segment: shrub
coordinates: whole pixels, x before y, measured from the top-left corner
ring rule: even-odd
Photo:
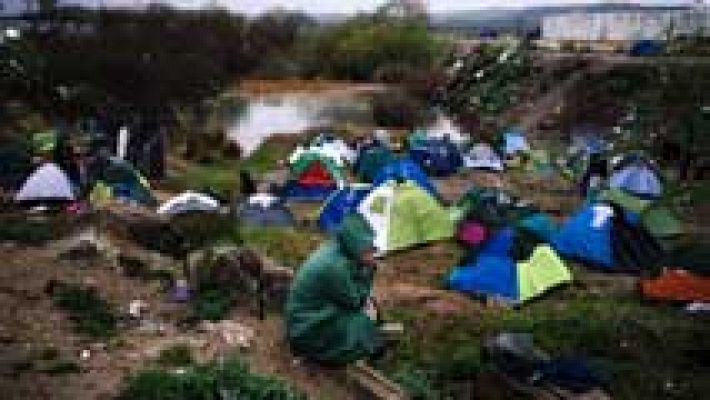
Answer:
[[[402,91],[393,91],[374,96],[372,105],[373,113],[373,119],[378,126],[389,127],[405,127],[410,128],[421,125],[429,117],[427,107],[420,101]]]
[[[91,288],[87,289],[75,285],[67,284],[58,284],[53,288],[52,293],[53,298],[56,305],[69,313],[72,320],[75,321],[77,331],[92,337],[101,338],[105,338],[110,337],[116,334],[117,326],[117,318],[109,304],[96,293],[95,289]]]
[[[241,359],[231,357],[220,363],[216,362],[193,366],[180,373],[169,372],[152,369],[142,371],[128,379],[124,388],[118,398],[120,400],[158,400],[162,399],[185,400],[251,399],[256,400],[295,400],[306,399],[303,395],[295,391],[278,378],[253,373]]]
[[[176,345],[166,348],[161,351],[157,361],[158,365],[172,367],[187,366],[193,364],[195,360],[194,360],[191,349],[188,344],[176,344]]]

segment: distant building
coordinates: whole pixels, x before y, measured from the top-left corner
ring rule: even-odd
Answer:
[[[677,7],[673,8],[651,7],[641,7],[624,10],[594,11],[586,12],[582,11],[546,16],[542,19],[542,39],[546,41],[571,42],[628,42],[642,40],[656,40],[661,41],[673,38],[699,34],[710,38],[710,10],[700,3],[697,7]]]

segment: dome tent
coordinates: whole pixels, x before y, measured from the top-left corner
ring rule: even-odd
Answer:
[[[373,182],[373,186],[378,186],[389,180],[401,181],[406,180],[413,181],[432,195],[439,198],[438,192],[427,175],[418,164],[407,158],[394,160],[388,163],[381,168],[374,177]]]
[[[513,244],[516,239],[516,231],[509,227],[500,230],[495,236],[484,245],[473,262],[467,265],[454,268],[449,275],[448,284],[451,289],[470,294],[496,298],[507,303],[518,304],[526,302],[537,297],[552,288],[571,281],[572,277],[570,272],[556,253],[547,245],[537,245],[525,260],[517,263],[511,255]]]
[[[641,225],[629,223],[625,217],[621,207],[607,203],[595,203],[586,206],[570,217],[552,237],[551,242],[554,248],[561,254],[609,271],[630,272],[636,272],[655,268],[658,262],[663,256],[663,251],[657,240]]]
[[[463,165],[463,161],[461,153],[454,143],[446,139],[429,139],[425,142],[420,143],[420,145],[410,148],[409,153],[410,157],[432,175],[439,176],[446,176],[454,173]]]
[[[611,174],[609,181],[609,186],[613,188],[618,188],[642,198],[649,199],[659,198],[662,194],[662,184],[660,176],[650,163],[650,162],[639,160],[621,167]]]
[[[446,209],[440,205],[436,199],[414,182],[410,181],[400,182],[389,180],[374,189],[362,202],[358,207],[358,211],[370,224],[375,234],[374,245],[380,254],[406,248],[432,241],[453,237],[453,224]]]
[[[530,147],[522,131],[516,128],[517,129],[510,129],[499,135],[497,146],[502,153],[509,156],[522,152],[526,152],[530,151]]]
[[[328,232],[333,231],[339,226],[345,216],[350,212],[355,210],[371,189],[371,186],[367,184],[355,184],[347,186],[332,193],[326,201],[321,209],[319,216],[319,225],[321,229]]]
[[[261,226],[295,226],[295,218],[289,209],[275,196],[268,194],[256,194],[249,197],[244,203],[239,206],[238,215],[240,222],[248,225]]]
[[[161,215],[176,215],[194,212],[215,212],[219,211],[220,205],[218,200],[204,194],[188,191],[170,199],[164,203],[158,208],[157,213]]]
[[[345,180],[343,171],[332,158],[313,152],[305,152],[299,156],[297,160],[290,165],[290,175],[283,192],[284,197],[295,200],[309,200],[320,201],[325,199],[334,190],[344,185]]]
[[[463,157],[463,163],[466,168],[489,170],[499,172],[504,170],[504,163],[500,157],[491,146],[485,143],[478,143],[471,148]]]
[[[37,168],[25,181],[15,196],[15,201],[20,202],[68,201],[72,201],[76,199],[69,176],[56,164],[49,162]]]
[[[155,206],[157,202],[150,188],[150,184],[129,162],[115,158],[110,158],[99,167],[97,182],[99,181],[110,189],[113,198],[129,200],[148,206]]]
[[[362,149],[357,158],[355,163],[354,170],[363,182],[372,182],[382,167],[397,159],[393,152],[387,147],[377,143],[375,143]]]

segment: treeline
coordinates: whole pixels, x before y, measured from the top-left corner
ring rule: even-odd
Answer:
[[[160,6],[141,11],[61,9],[34,22],[34,26],[19,39],[5,42],[2,63],[12,74],[4,74],[0,86],[4,98],[26,101],[51,116],[74,119],[105,103],[116,103],[139,109],[167,109],[175,105],[194,104],[219,92],[229,84],[245,76],[277,78],[290,77],[396,81],[434,68],[445,50],[444,44],[429,33],[425,23],[420,20],[390,19],[379,16],[360,16],[337,26],[320,26],[304,14],[276,11],[251,19],[222,10],[182,11]]]

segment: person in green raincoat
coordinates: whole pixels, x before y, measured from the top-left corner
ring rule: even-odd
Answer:
[[[370,304],[370,295],[376,264],[374,256],[373,233],[365,220],[357,214],[349,214],[344,220],[332,239],[324,243],[304,264],[298,271],[291,286],[285,309],[285,318],[287,337],[294,354],[313,361],[330,364],[345,364],[378,355],[383,348],[377,325],[365,310]]]

